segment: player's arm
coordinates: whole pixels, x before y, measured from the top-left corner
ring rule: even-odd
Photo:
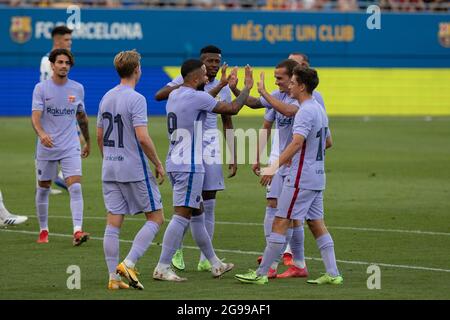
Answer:
[[[103,159],[103,128],[99,127],[97,127],[97,131],[96,135],[97,139],[97,144],[99,148],[100,152],[100,153]]]
[[[290,104],[286,104],[279,100],[275,98],[270,94],[269,94],[265,88],[265,85],[264,72],[260,72],[260,82],[258,82],[258,91],[260,94],[274,109],[282,114],[287,117],[294,117],[298,110],[298,106]]]
[[[230,89],[236,97],[240,96],[241,92],[242,91],[237,88],[238,80],[237,73],[237,69],[235,66],[232,71],[229,78],[228,83]],[[251,97],[253,96],[248,96],[244,104],[253,109],[257,109],[262,108],[264,107],[261,102],[259,98]]]
[[[161,162],[157,154],[155,146],[151,138],[148,133],[146,124],[145,126],[135,126],[135,133],[138,141],[143,151],[149,160],[154,164],[156,171],[156,178],[159,179],[159,184],[163,184],[165,173],[165,171]]]
[[[31,119],[33,128],[39,138],[41,143],[46,147],[51,148],[53,147],[53,142],[51,136],[46,133],[43,129],[41,123],[41,121],[42,111],[38,110],[33,110]]]
[[[227,144],[229,149],[232,153],[232,157],[233,161],[228,165],[229,173],[228,178],[234,177],[236,175],[237,169],[237,159],[236,146],[234,134],[233,129],[234,129],[232,121],[232,117],[229,115],[222,114],[221,116],[223,128],[224,136],[226,139]],[[228,129],[232,136],[228,137],[227,132]]]
[[[90,138],[88,124],[88,118],[85,112],[83,111],[81,112],[77,112],[76,117],[77,115],[77,121],[81,131],[82,136],[83,135],[85,143],[82,150],[81,156],[84,158],[88,157],[90,153]]]
[[[259,132],[259,138],[258,138],[256,163],[252,165],[252,170],[258,177],[260,174],[260,157],[261,153],[265,148],[270,138],[272,126],[273,126],[273,122],[268,120],[264,119],[263,125],[260,131]]]
[[[159,89],[155,95],[155,99],[158,101],[160,101],[167,100],[169,96],[170,93],[181,86],[181,83],[180,85],[170,86],[167,85],[160,89],[160,91]]]
[[[247,65],[245,68],[245,87],[240,93],[238,97],[230,103],[222,102],[218,102],[212,111],[216,113],[236,115],[244,105],[246,101],[249,96],[250,91],[253,86],[253,72],[250,66]]]
[[[291,142],[281,154],[279,158],[270,166],[266,168],[263,168],[262,173],[261,184],[266,187],[271,181],[273,176],[278,168],[289,162],[292,158],[302,147],[305,141],[305,137],[300,134],[293,134],[293,138]]]
[[[245,102],[246,103],[244,104],[253,109],[257,109],[264,108],[264,107],[261,102],[260,99],[249,95]],[[231,89],[233,93],[235,96],[239,96],[241,92],[242,91],[236,88],[234,89],[236,90]]]

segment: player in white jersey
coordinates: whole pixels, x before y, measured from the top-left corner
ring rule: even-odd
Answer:
[[[173,199],[174,213],[164,235],[161,256],[152,276],[157,280],[180,281],[187,280],[176,275],[170,267],[172,257],[180,245],[186,228],[190,224],[193,238],[211,265],[211,272],[214,277],[219,277],[234,267],[233,263],[224,263],[218,259],[214,251],[211,240],[205,227],[202,209],[202,197],[204,174],[205,173],[203,151],[203,131],[207,112],[211,112],[223,114],[237,114],[244,104],[253,85],[252,70],[248,65],[245,69],[245,86],[240,96],[230,103],[215,100],[212,96],[202,90],[207,81],[206,66],[199,60],[187,60],[182,64],[181,71],[184,82],[182,86],[171,92],[166,105],[168,131],[170,144],[166,162],[166,168],[173,187]]]
[[[79,83],[68,79],[68,74],[74,63],[73,55],[67,49],[55,49],[50,54],[49,59],[54,73],[51,79],[40,82],[34,87],[32,106],[32,125],[39,139],[36,148],[38,183],[36,194],[36,205],[40,228],[39,243],[48,243],[48,199],[51,183],[57,173],[57,165],[61,165],[64,177],[70,196],[70,204],[74,230],[73,245],[78,246],[89,238],[89,234],[82,231],[83,209],[83,201],[81,185],[81,157],[86,158],[90,152],[90,143],[88,127],[88,119],[85,112],[84,99],[84,87]],[[77,120],[87,143],[81,148],[75,124]]]
[[[60,49],[64,49],[71,50],[72,40],[72,30],[66,26],[61,25],[54,28],[51,33],[53,45],[51,50]],[[40,81],[51,79],[53,72],[49,58],[49,53],[48,53],[42,57],[40,65]],[[55,178],[54,183],[58,186],[66,190],[67,190],[67,187],[62,176],[62,172],[60,170],[59,173]],[[51,188],[50,190],[51,194],[59,194],[63,193],[60,190]],[[79,141],[84,145],[84,139]],[[83,137],[80,134],[80,140]],[[38,179],[36,176],[36,183]]]
[[[295,267],[292,257],[292,252],[290,246],[289,242],[283,254],[283,263],[287,266],[291,267],[278,277],[294,277],[299,275],[303,273],[301,270]],[[303,221],[299,221],[297,226],[295,226],[293,230],[293,234],[290,242],[294,241],[301,244],[303,250],[301,250],[302,254],[302,257],[304,257],[304,234]],[[310,62],[309,58],[306,54],[298,52],[293,52],[287,58],[296,61],[300,65],[308,67],[310,66]],[[313,96],[320,105],[325,109],[324,101],[320,93],[316,90],[313,91]],[[307,217],[306,222],[310,223],[311,220]],[[300,260],[303,261],[302,266],[304,263],[304,258]],[[327,134],[331,134],[329,130]]]
[[[269,167],[262,170],[261,184],[265,186],[269,184],[278,168],[287,163],[291,163],[289,174],[284,181],[276,215],[260,267],[255,271],[251,271],[245,274],[236,274],[236,279],[243,283],[264,284],[268,282],[267,273],[273,261],[281,254],[286,238],[286,232],[292,220],[301,220],[308,216],[317,221],[320,228],[311,230],[316,239],[326,270],[324,275],[315,280],[306,281],[312,284],[333,284],[338,285],[343,283],[343,279],[338,270],[335,257],[333,241],[323,221],[323,191],[325,187],[325,149],[332,146],[331,136],[327,136],[328,126],[328,120],[325,110],[312,96],[313,90],[317,87],[319,80],[316,71],[307,67],[297,66],[291,81],[290,90],[291,95],[300,102],[300,108],[296,115],[294,120],[292,141],[274,163]],[[293,245],[292,250],[295,263],[298,248]]]
[[[282,258],[285,265],[290,267],[285,272],[277,276],[278,278],[297,277],[304,277],[308,274],[304,257],[304,234],[303,221],[294,221],[292,227],[292,237],[291,234],[291,230],[288,230],[288,241],[286,249],[283,254]],[[260,81],[258,86],[258,90],[262,97],[265,97],[271,101],[276,112],[276,114],[280,113],[285,116],[294,116],[298,110],[298,108],[285,104],[279,103],[271,97],[264,87],[264,75],[262,72]],[[303,66],[309,67],[309,58],[304,53],[293,53],[289,55],[288,59],[296,61],[299,64]],[[302,248],[301,252],[301,256],[298,260],[300,265],[299,267],[295,266],[292,257],[292,253],[290,247],[290,242],[295,242]],[[312,95],[315,100],[325,109],[323,98],[317,90],[314,90]],[[280,195],[281,189],[271,187],[271,195],[277,197]],[[274,179],[275,186],[280,181],[276,176]],[[307,218],[307,223],[311,220]],[[331,134],[329,130],[327,134]],[[291,81],[289,77],[288,82]],[[274,266],[277,265],[275,261]]]
[[[107,92],[100,102],[97,120],[97,141],[103,158],[102,175],[103,196],[107,213],[107,223],[103,240],[105,257],[109,273],[109,281],[108,288],[112,290],[128,288],[122,281],[119,275],[124,276],[132,287],[143,290],[143,286],[139,281],[135,267],[136,263],[149,247],[164,221],[160,192],[155,179],[150,170],[147,158],[154,164],[156,176],[162,184],[165,172],[147,129],[147,106],[145,97],[135,91],[135,87],[141,77],[140,54],[133,50],[120,52],[115,56],[114,65],[120,77],[120,84]],[[132,215],[144,212],[147,220],[134,239],[131,249],[124,261],[119,264],[119,234],[125,215]]]
[[[209,151],[205,154],[209,157],[208,163],[205,163],[205,173],[202,193],[205,218],[205,226],[211,239],[213,239],[215,220],[216,192],[225,189],[224,179],[222,171],[221,155],[217,127],[217,114],[211,112],[206,114],[205,125],[205,131],[209,130],[204,134],[203,147]],[[222,76],[220,80],[215,79],[221,65],[222,57],[222,53],[221,49],[212,45],[203,47],[200,51],[200,59],[206,66],[208,81],[203,89],[219,101],[231,102],[231,93],[228,86],[228,79],[226,75],[226,71],[227,65],[222,66]],[[159,101],[167,99],[172,91],[180,87],[183,83],[183,77],[180,75],[174,79],[156,93],[155,98]],[[182,245],[174,255],[172,261],[172,265],[179,270],[184,270],[185,266],[183,256]],[[233,125],[231,115],[221,114],[224,136],[226,136],[226,130],[233,130]],[[196,270],[201,271],[208,271],[212,268],[205,256],[202,253]],[[229,167],[229,178],[235,176],[237,169],[236,160]]]
[[[269,94],[264,87],[264,73],[261,73],[260,81],[258,84],[258,90],[261,95],[260,98],[253,97],[249,97],[245,103],[252,108],[266,108],[266,112],[261,134],[259,138],[262,151],[270,136],[272,125],[276,121],[276,135],[273,140],[271,153],[269,161],[274,161],[285,148],[291,140],[292,136],[292,130],[293,118],[297,112],[299,107],[298,101],[291,97],[289,93],[289,85],[293,70],[298,64],[296,61],[288,59],[280,62],[275,68],[274,74],[275,82],[279,89]],[[282,166],[277,172],[270,186],[268,186],[266,197],[267,203],[264,221],[264,232],[266,239],[270,235],[272,223],[277,209],[277,200],[281,192],[281,188],[283,181],[287,174],[288,168]],[[268,274],[269,278],[276,278],[277,276],[278,258],[270,268]],[[287,240],[289,241],[292,234],[297,232],[301,225],[298,221],[288,229],[288,235]],[[258,175],[260,170],[259,155],[260,151],[258,150],[257,157],[257,161],[252,167],[253,171]],[[306,266],[303,261],[301,269],[297,276],[307,277],[307,271]],[[236,95],[240,92],[236,87],[236,83],[232,81],[229,86]],[[286,277],[287,273],[283,273],[277,277]],[[262,257],[258,257],[258,262],[260,262]],[[268,133],[263,135],[264,131]]]

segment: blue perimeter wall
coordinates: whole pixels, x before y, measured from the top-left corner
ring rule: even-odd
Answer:
[[[31,116],[31,105],[33,88],[39,80],[39,68],[21,67],[12,68],[0,68],[0,116]],[[98,110],[98,105],[103,95],[114,86],[118,84],[118,77],[114,67],[100,67],[96,68],[75,66],[70,72],[70,78],[83,84],[85,91],[85,104],[88,115],[96,115]],[[146,97],[148,105],[148,115],[160,115],[165,114],[165,102],[158,102],[154,100],[154,94],[171,80],[163,70],[162,67],[142,67],[143,76],[135,89]]]

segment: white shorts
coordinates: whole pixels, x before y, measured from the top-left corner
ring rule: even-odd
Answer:
[[[145,180],[134,182],[103,182],[102,185],[104,202],[107,211],[113,214],[128,214],[133,215],[138,213],[155,211],[162,208],[161,195],[155,179],[152,175],[147,181]]]
[[[278,199],[281,193],[283,185],[284,180],[286,176],[280,175],[279,171],[277,171],[273,177],[270,185],[267,186],[266,195],[266,199],[275,198],[273,199]]]
[[[73,157],[68,157],[58,160],[36,160],[36,164],[37,176],[39,181],[47,181],[54,180],[58,173],[58,164],[60,164],[64,179],[73,176],[82,176],[81,163],[81,156],[71,156]]]
[[[311,220],[316,220],[323,219],[324,214],[323,203],[323,191],[319,191],[293,188],[285,185],[283,185],[281,194],[278,200],[276,216],[290,219],[303,221],[304,219]]]
[[[204,164],[205,172],[203,186],[203,190],[206,191],[224,190],[225,189],[223,173],[221,164],[214,164],[208,165]]]
[[[175,172],[169,172],[168,175],[172,185],[173,189],[173,206],[181,206],[199,209],[202,201],[202,194],[204,177],[204,173]]]

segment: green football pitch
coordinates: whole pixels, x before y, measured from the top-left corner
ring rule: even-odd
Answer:
[[[333,237],[338,264],[345,281],[343,286],[310,286],[304,278],[275,280],[264,286],[238,284],[233,275],[256,267],[256,258],[264,248],[262,223],[265,210],[265,191],[248,165],[240,165],[237,176],[226,180],[226,190],[218,194],[214,243],[218,256],[236,264],[235,269],[220,279],[213,279],[211,274],[196,271],[199,253],[189,233],[185,238],[185,251],[186,271],[179,274],[188,278],[186,283],[171,283],[154,281],[151,274],[160,254],[163,232],[172,214],[170,183],[166,180],[161,188],[164,204],[166,223],[153,244],[137,265],[141,272],[141,281],[145,287],[145,291],[129,290],[110,292],[106,289],[108,276],[103,254],[102,240],[105,224],[105,213],[101,189],[101,159],[95,143],[95,119],[89,119],[93,141],[91,157],[83,161],[83,191],[85,207],[84,229],[91,233],[92,239],[80,247],[73,247],[71,241],[72,226],[68,193],[50,197],[49,219],[50,235],[48,244],[37,244],[38,226],[35,216],[34,193],[35,180],[34,167],[35,136],[28,118],[0,118],[0,185],[6,206],[11,212],[29,216],[28,221],[22,225],[0,229],[0,258],[2,270],[0,277],[0,299],[284,299],[450,299],[450,118],[433,118],[426,121],[422,118],[330,118],[330,126],[333,133],[334,145],[327,153],[327,189],[325,193],[326,222]],[[306,227],[305,250],[310,277],[318,277],[324,269],[314,240]],[[154,140],[161,158],[165,158],[167,143],[165,118],[149,118],[149,131]],[[126,220],[121,233],[121,259],[125,256],[137,231],[143,223],[143,216],[135,216]],[[81,290],[67,289],[68,266],[79,266],[81,273]],[[381,289],[368,289],[368,267],[374,264],[380,268]],[[237,128],[260,128],[262,118],[236,117],[234,123]]]

